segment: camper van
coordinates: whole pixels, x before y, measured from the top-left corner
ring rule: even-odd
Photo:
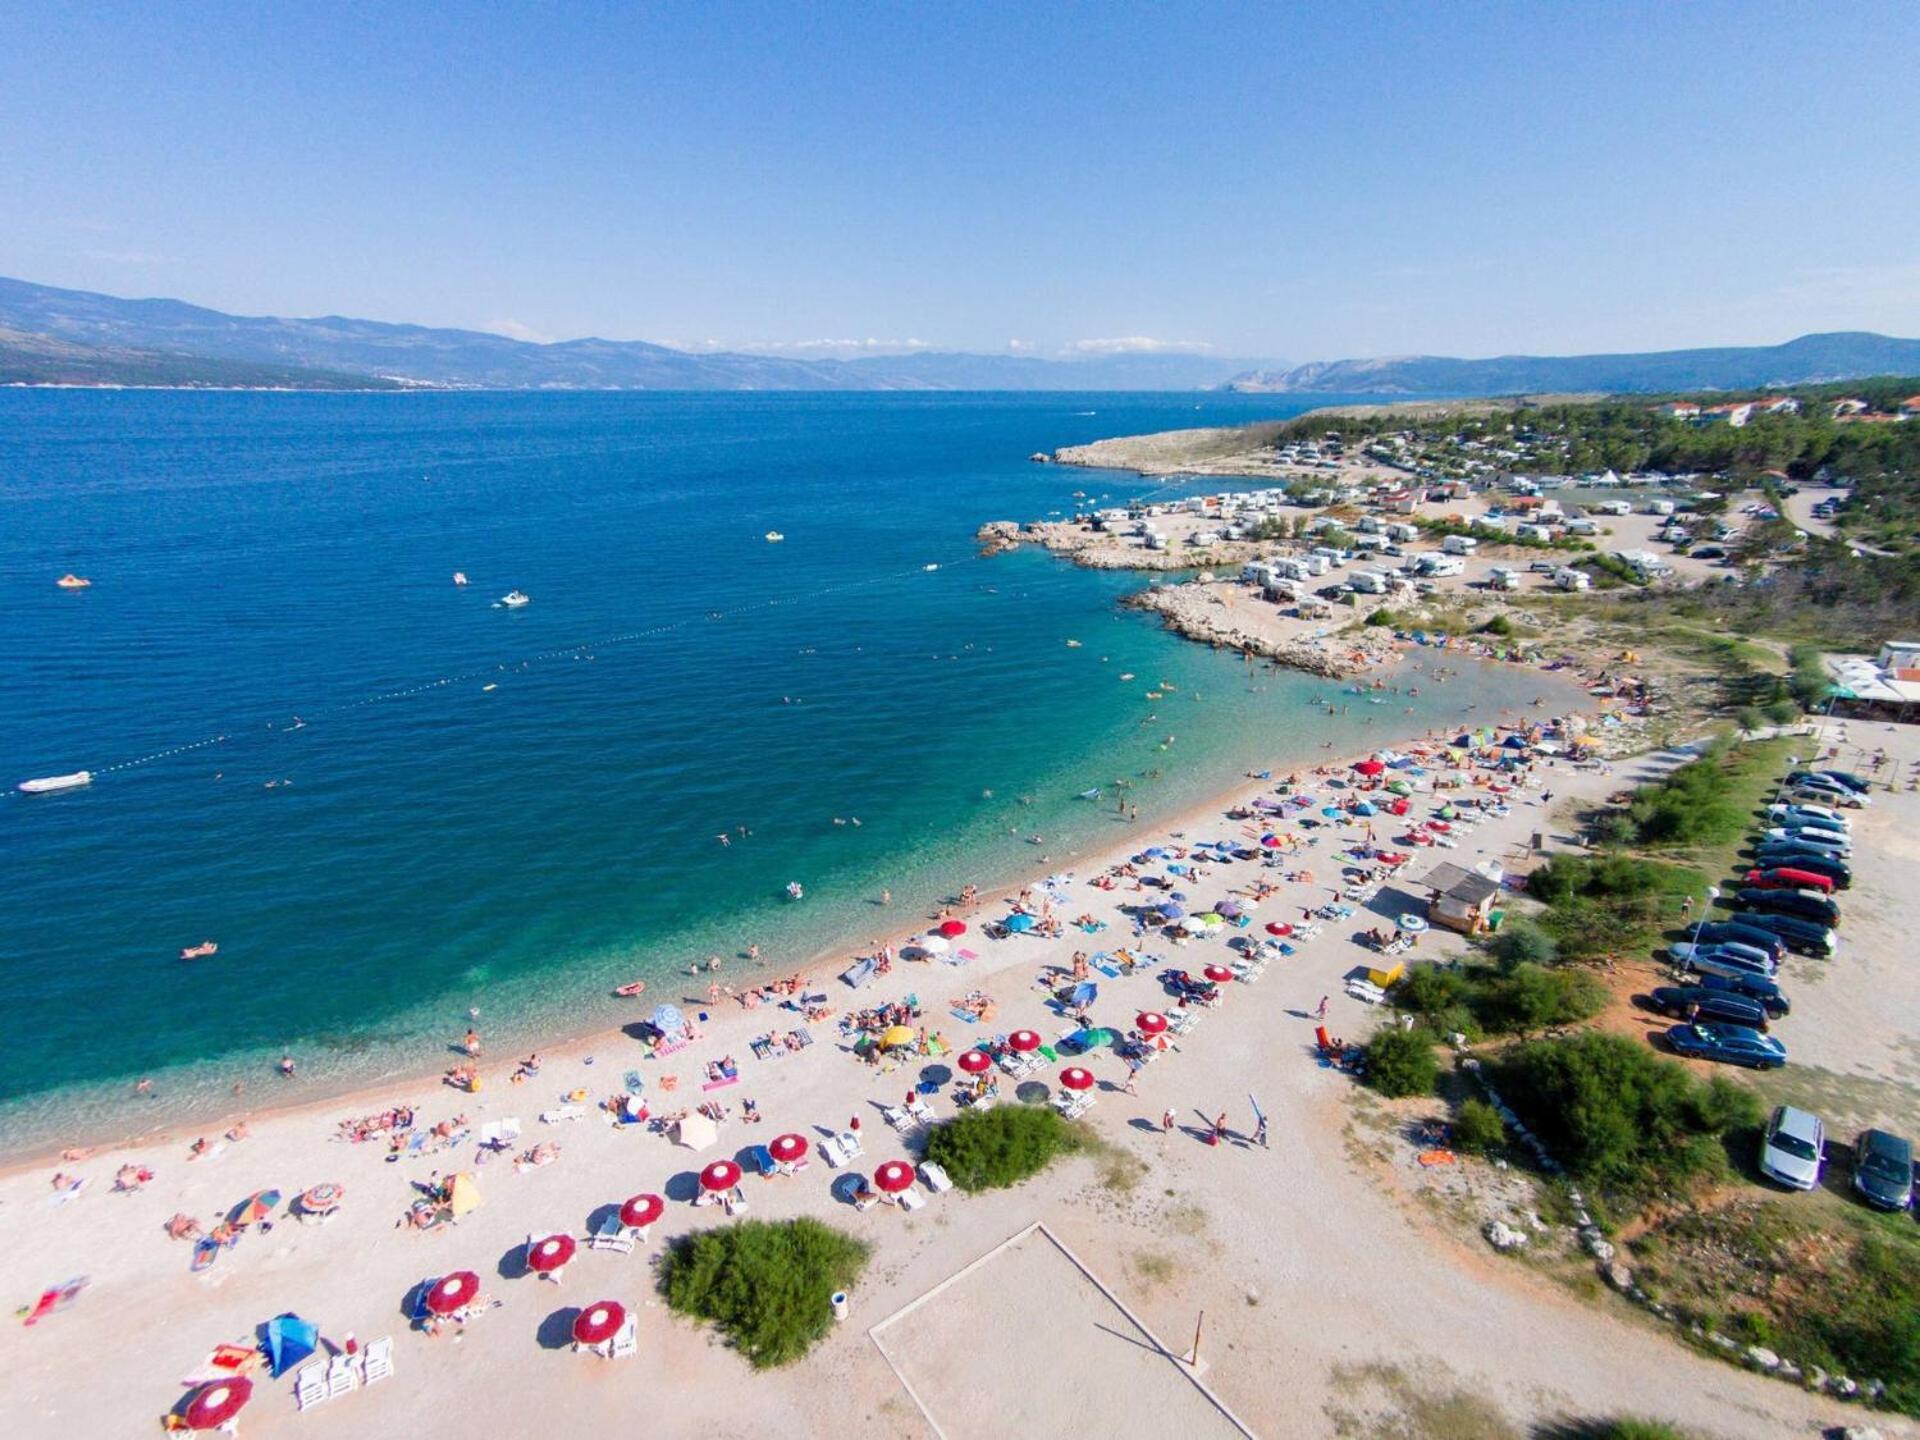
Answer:
[[[1522,585],[1522,578],[1518,571],[1506,566],[1495,566],[1489,571],[1488,582],[1490,588],[1502,591],[1518,591]]]
[[[1443,538],[1442,549],[1446,554],[1458,556],[1470,556],[1477,550],[1478,541],[1470,536],[1449,534]]]
[[[1443,578],[1462,575],[1465,569],[1464,561],[1456,555],[1434,555],[1430,553],[1421,557],[1417,565],[1418,573],[1434,578]]]
[[[1358,570],[1347,581],[1348,588],[1357,593],[1373,595],[1382,595],[1388,593],[1390,586],[1390,579],[1380,572],[1371,570]]]
[[[1554,584],[1563,591],[1572,592],[1586,591],[1591,588],[1591,577],[1586,572],[1566,566],[1554,572]]]

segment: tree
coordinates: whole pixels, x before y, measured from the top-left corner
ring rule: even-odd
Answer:
[[[1511,969],[1521,965],[1544,966],[1553,964],[1558,959],[1558,948],[1553,938],[1533,922],[1526,920],[1509,920],[1488,943],[1488,949],[1504,968]]]
[[[1366,1048],[1366,1081],[1376,1091],[1392,1098],[1432,1094],[1438,1075],[1438,1067],[1431,1038],[1425,1034],[1389,1026],[1376,1034]]]

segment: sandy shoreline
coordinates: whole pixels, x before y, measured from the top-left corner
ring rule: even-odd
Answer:
[[[252,1123],[325,1111],[378,1111],[393,1103],[393,1096],[434,1085],[442,1096],[456,1100],[461,1093],[441,1084],[443,1074],[459,1059],[449,1048],[460,1037],[450,1028],[437,1059],[387,1079],[301,1096],[295,1090],[302,1082],[262,1076],[248,1091],[276,1095],[272,1103],[234,1106],[202,1118],[177,1116],[132,1133],[0,1152],[0,1178],[59,1163],[70,1153],[83,1149],[91,1157],[191,1140],[201,1134],[215,1136],[240,1120]],[[1111,840],[1094,849],[1037,866],[996,889],[982,891],[975,906],[953,912],[970,923],[1066,866],[1077,872],[1103,868],[1136,852],[1158,835],[1182,832],[1212,815],[1247,801],[1273,783],[1244,776],[1167,817],[1119,824]],[[741,990],[798,972],[839,1001],[853,995],[836,978],[854,957],[844,948],[829,946],[798,962],[762,963],[733,959],[717,976],[681,974],[648,983],[648,992],[632,1001],[632,1021],[642,1020],[662,1002],[696,1010],[709,1009],[706,988],[712,979]],[[577,1062],[613,1045],[628,1047],[628,1057],[614,1063],[624,1070],[642,1051],[620,1025],[559,1032],[534,1044],[548,1061]],[[704,1029],[703,1045],[743,1047],[746,1037],[766,1023],[759,1011],[748,1011],[723,996]],[[486,1094],[502,1090],[521,1055],[490,1052],[479,1066]],[[1381,743],[1338,759],[1302,757],[1294,768],[1354,761],[1379,748],[1417,740],[1423,737],[1391,730]],[[898,912],[885,910],[877,938],[897,947],[926,925],[897,930]],[[1523,717],[1518,708],[1500,712],[1502,723]],[[485,1013],[478,1024],[485,1041]],[[685,991],[669,988],[677,978]]]

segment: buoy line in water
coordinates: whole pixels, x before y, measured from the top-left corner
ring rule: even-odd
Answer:
[[[642,629],[538,652],[519,658],[499,661],[455,675],[302,711],[315,716],[338,714],[416,696],[498,674],[503,671],[590,653],[599,649],[635,643],[705,624],[932,573],[983,559],[978,553],[895,571],[700,613]],[[158,750],[145,755],[86,768],[95,776],[124,772],[230,741],[239,732],[230,731]],[[270,720],[264,733],[277,736],[305,728],[307,721],[300,717],[300,723],[277,730]],[[13,795],[20,793],[9,788],[5,793]]]

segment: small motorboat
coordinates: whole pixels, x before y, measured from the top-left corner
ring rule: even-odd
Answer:
[[[771,530],[765,533],[765,539],[767,543],[774,544],[783,542],[785,537],[782,533],[776,530]]]
[[[804,890],[799,882],[789,882],[785,888],[785,892],[789,900],[798,901],[804,898]]]
[[[26,780],[17,785],[18,792],[29,794],[51,793],[85,786],[91,784],[93,777],[90,771],[85,770],[65,775]]]
[[[196,945],[184,948],[180,951],[180,959],[184,961],[194,960],[211,956],[217,953],[219,947],[216,941],[206,940]]]
[[[941,567],[936,563],[929,563],[922,566],[924,572],[932,572],[936,571]]]
[[[457,587],[463,587],[469,584],[466,574],[462,571],[456,571],[453,575],[453,584]]]
[[[61,588],[74,590],[91,587],[91,581],[74,573],[70,572],[61,577],[56,583]]]
[[[503,606],[509,608],[516,608],[523,607],[530,603],[530,596],[516,588],[503,597],[499,603]]]
[[[645,980],[637,980],[617,987],[614,993],[618,996],[631,998],[642,994],[647,989]]]

